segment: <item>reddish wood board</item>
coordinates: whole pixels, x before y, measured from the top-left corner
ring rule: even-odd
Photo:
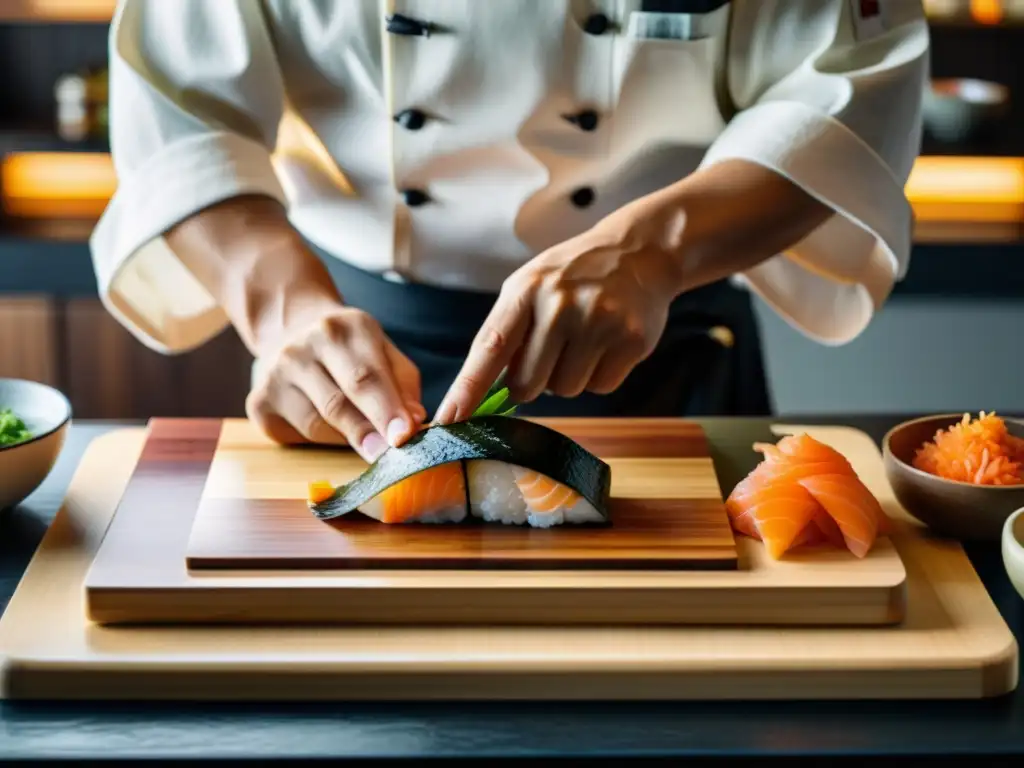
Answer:
[[[187,553],[188,568],[330,569],[334,568],[521,569],[735,569],[738,554],[718,487],[706,440],[699,425],[681,421],[603,421],[574,419],[547,422],[613,465],[612,524],[606,527],[564,525],[549,529],[470,522],[452,525],[384,525],[357,513],[326,522],[313,516],[300,493],[309,480],[327,477],[339,484],[362,472],[366,466],[350,449],[298,453],[274,446],[251,430],[227,435],[213,451],[207,443],[196,443],[188,459],[200,473],[198,456],[209,459],[206,488],[198,504]],[[155,443],[175,438],[157,423],[149,439]],[[641,497],[621,494],[632,486],[643,492]]]

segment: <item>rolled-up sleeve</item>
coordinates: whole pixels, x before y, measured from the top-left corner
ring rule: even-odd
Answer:
[[[704,167],[726,159],[743,159],[769,168],[793,182],[835,212],[819,228],[788,250],[737,276],[794,327],[824,344],[843,344],[859,336],[909,267],[914,215],[903,190],[920,146],[922,93],[928,78],[928,27],[918,0],[882,1],[878,18],[859,18],[859,3],[844,0],[799,0],[783,3],[734,0],[727,69],[729,92],[737,111],[704,157]]]
[[[264,194],[285,203],[285,195],[270,160],[284,106],[284,91],[275,52],[257,0],[120,0],[110,30],[110,134],[118,187],[92,235],[90,247],[101,298],[109,311],[149,347],[167,353],[184,351],[202,343],[225,328],[228,320],[212,296],[190,273],[162,236],[169,228],[210,205],[243,194]]]

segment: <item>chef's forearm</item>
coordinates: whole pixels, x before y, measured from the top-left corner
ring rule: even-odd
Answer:
[[[326,268],[308,248],[288,220],[284,209],[275,199],[259,196],[246,196],[231,199],[210,207],[181,222],[165,234],[169,246],[222,307],[247,347],[256,355],[269,341],[281,338],[286,328],[323,309],[340,303],[340,297]]]
[[[823,223],[833,213],[829,208],[780,175],[762,166],[742,160],[728,160],[703,169],[681,181],[637,201],[623,210],[642,232],[677,265],[681,293],[749,269],[794,245]]]

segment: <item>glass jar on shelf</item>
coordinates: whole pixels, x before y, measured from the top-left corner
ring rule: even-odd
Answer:
[[[106,139],[108,132],[108,109],[109,99],[107,66],[91,68],[65,75],[58,79],[54,91],[56,106],[56,131],[63,140],[71,142]]]

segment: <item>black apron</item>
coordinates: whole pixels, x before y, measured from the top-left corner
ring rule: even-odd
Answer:
[[[771,416],[770,399],[762,359],[759,330],[749,294],[722,281],[684,294],[672,304],[666,328],[653,354],[636,366],[618,390],[605,396],[586,392],[572,399],[546,395],[517,409],[520,414],[534,416],[686,416]],[[313,246],[332,276],[346,304],[363,310],[376,319],[396,346],[416,364],[422,375],[423,404],[431,418],[464,362],[472,341],[497,298],[494,294],[393,282],[343,263]]]

